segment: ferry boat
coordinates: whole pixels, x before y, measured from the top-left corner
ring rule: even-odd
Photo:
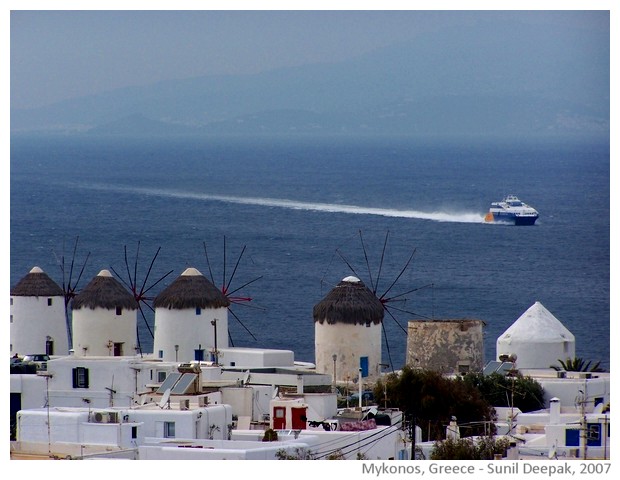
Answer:
[[[489,212],[485,215],[485,222],[497,222],[510,223],[516,225],[533,225],[539,216],[539,214],[537,210],[521,201],[516,195],[507,195],[502,201],[496,202],[492,202]]]

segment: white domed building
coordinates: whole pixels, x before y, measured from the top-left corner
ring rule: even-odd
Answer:
[[[362,372],[362,376],[376,377],[380,374],[382,326],[384,311],[383,305],[373,292],[357,277],[350,276],[345,278],[324,297],[313,309],[313,316],[315,324],[315,354],[316,372],[335,375],[335,381],[342,382],[358,378],[360,367],[367,372]]]
[[[216,360],[217,349],[228,347],[228,308],[231,301],[202,274],[196,268],[188,268],[154,299],[153,305],[155,309],[155,328],[153,352],[156,357],[168,361],[188,362],[194,360]],[[211,357],[205,354],[211,352]]]
[[[11,355],[45,353],[49,355],[67,355],[69,350],[67,325],[63,290],[40,268],[36,266],[10,290],[10,345]]]
[[[536,368],[548,368],[552,365],[557,365],[559,360],[573,359],[575,355],[575,336],[552,314],[538,300],[527,310],[497,339],[496,346],[497,359],[505,355],[516,355],[516,364],[519,369]]]
[[[108,270],[101,270],[97,276],[74,298],[72,306],[73,349],[75,356],[114,356],[135,355],[138,347],[137,342],[137,318],[138,304],[133,295],[125,289],[121,283],[113,277]]]

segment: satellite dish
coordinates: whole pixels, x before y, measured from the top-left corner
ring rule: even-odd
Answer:
[[[243,383],[244,385],[247,384],[250,378],[250,372],[251,371],[247,370],[244,375],[243,379]]]
[[[142,406],[146,403],[146,396],[144,395],[142,395],[140,399],[139,405]]]
[[[170,397],[171,390],[169,387],[164,393],[159,403],[159,407],[163,409],[169,401]]]
[[[551,460],[557,458],[557,449],[555,443],[550,449],[548,454],[548,458]]]
[[[277,386],[276,385],[273,389],[271,398],[274,399],[278,396],[278,390],[279,390]]]

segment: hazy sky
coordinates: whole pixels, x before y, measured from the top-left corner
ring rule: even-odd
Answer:
[[[39,106],[65,99],[96,93],[120,87],[148,84],[163,80],[215,74],[252,73],[284,66],[341,60],[399,41],[409,39],[427,30],[455,23],[471,23],[494,18],[515,21],[540,22],[572,28],[603,29],[609,31],[609,17],[602,12],[566,11],[341,11],[135,11],[125,10],[67,11],[20,10],[28,8],[28,2],[15,2],[10,15],[10,89],[11,106],[19,108]],[[68,2],[67,8],[77,8],[88,2]],[[582,4],[593,8],[597,1]],[[59,6],[64,2],[50,2]]]

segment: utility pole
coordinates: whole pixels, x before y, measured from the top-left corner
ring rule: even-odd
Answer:
[[[410,423],[409,421],[410,426],[411,448],[411,460],[415,460],[416,459],[415,454],[415,448],[416,442],[415,438],[416,432],[415,417],[413,413],[410,413]]]
[[[219,353],[217,349],[217,323],[218,319],[213,319],[215,320],[210,321],[214,328],[214,347],[215,365],[219,365],[218,353]]]
[[[584,460],[587,459],[587,443],[588,429],[585,411],[586,396],[584,390],[578,390],[581,395],[579,399],[581,419],[580,424],[580,455]]]
[[[333,354],[332,356],[333,364],[333,385],[332,390],[333,388],[333,393],[336,393],[337,391],[336,374],[336,370],[337,354]]]

